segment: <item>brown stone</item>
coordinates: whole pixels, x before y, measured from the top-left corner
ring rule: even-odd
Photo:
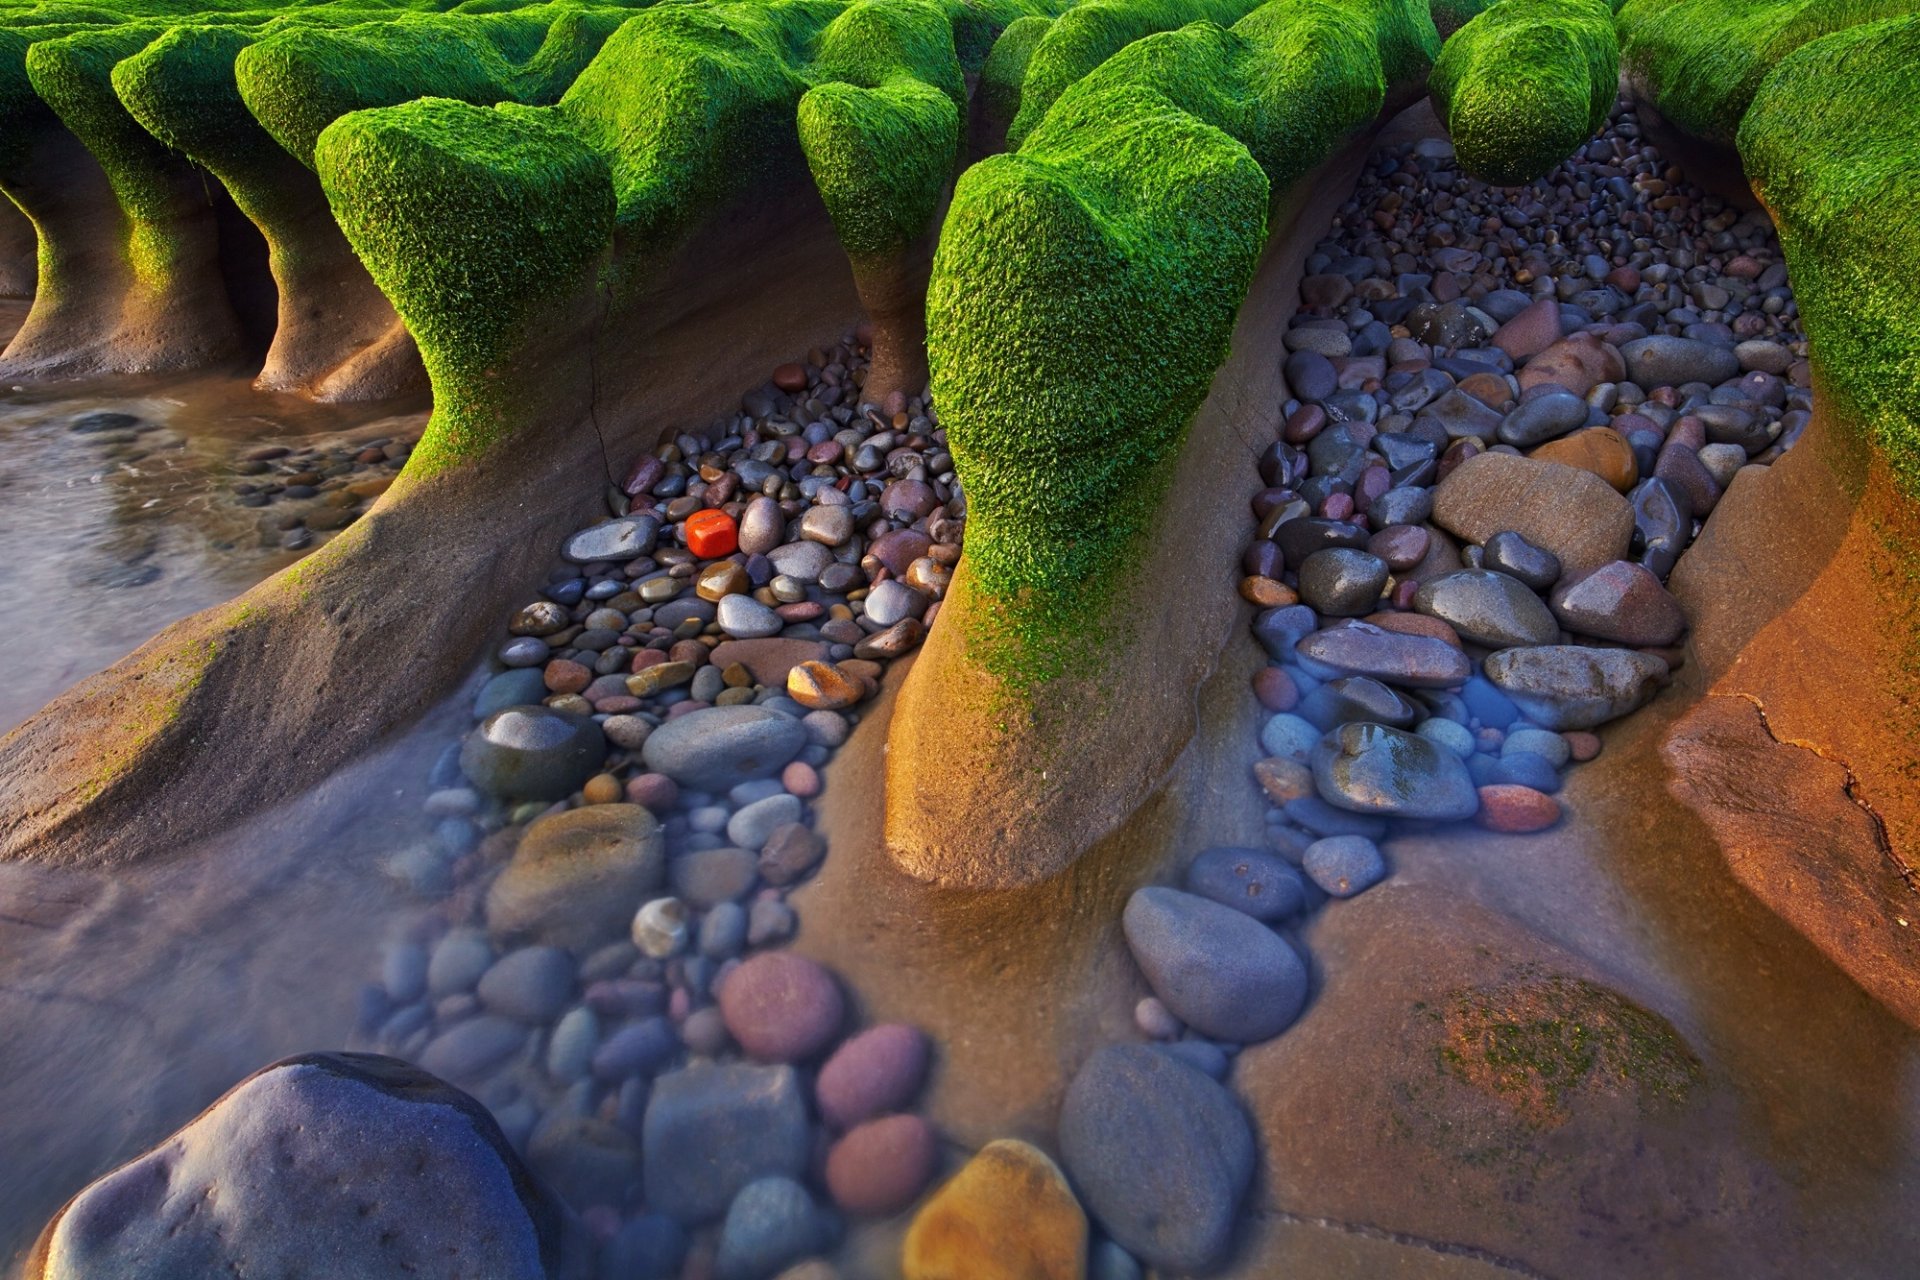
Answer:
[[[1534,449],[1528,456],[1540,460],[1560,463],[1597,475],[1618,492],[1627,493],[1639,479],[1637,461],[1631,446],[1622,435],[1610,427],[1601,426],[1582,429]]]
[[[1558,298],[1549,296],[1536,300],[1499,327],[1491,338],[1492,345],[1505,352],[1519,366],[1561,340],[1562,332]]]
[[[689,683],[695,674],[696,664],[684,661],[669,661],[650,665],[627,677],[625,682],[628,693],[633,697],[642,698]]]
[[[1650,570],[1628,561],[1615,561],[1592,571],[1562,580],[1553,590],[1548,601],[1555,618],[1571,632],[1634,646],[1668,647],[1678,640],[1687,625],[1682,607]]]
[[[703,600],[717,602],[726,596],[736,594],[746,594],[752,590],[752,585],[744,566],[734,561],[721,561],[707,566],[700,570],[696,577],[696,594]]]
[[[553,659],[545,667],[543,677],[546,688],[554,694],[577,694],[585,690],[594,678],[590,668],[568,659]]]
[[[1298,595],[1294,590],[1281,582],[1269,577],[1253,575],[1242,578],[1239,587],[1241,597],[1257,607],[1266,608],[1292,605],[1298,602]]]
[[[646,808],[632,804],[603,803],[540,817],[526,828],[509,862],[488,890],[486,913],[489,930],[502,937],[545,945],[574,948],[594,947],[623,934],[645,896],[660,887],[665,878],[664,840],[656,820]]]
[[[1480,808],[1475,818],[1481,826],[1492,831],[1506,833],[1530,833],[1544,830],[1554,825],[1561,817],[1561,806],[1552,796],[1532,788],[1515,784],[1496,784],[1478,788]]]
[[[1256,781],[1275,804],[1284,805],[1290,801],[1316,794],[1311,769],[1299,762],[1286,757],[1271,757],[1257,762],[1252,766]]]
[[[1505,377],[1497,373],[1485,372],[1468,375],[1458,385],[1459,390],[1493,409],[1503,411],[1514,402],[1513,392]]]
[[[1442,619],[1429,615],[1411,612],[1382,611],[1369,615],[1361,620],[1385,630],[1411,635],[1426,636],[1442,640],[1456,647],[1462,647],[1462,641],[1453,627]]]
[[[759,874],[766,883],[776,886],[791,884],[804,876],[815,867],[826,852],[825,839],[805,823],[795,822],[782,825],[774,829],[759,856]]]
[[[1023,1141],[1003,1139],[988,1143],[922,1207],[907,1232],[902,1257],[903,1280],[1083,1280],[1086,1271],[1087,1219],[1061,1171],[1044,1153]]]
[[[1546,383],[1554,383],[1583,398],[1598,383],[1622,381],[1626,376],[1625,363],[1619,352],[1593,335],[1583,333],[1554,343],[1529,361],[1517,376],[1522,392]]]
[[[1632,510],[1626,499],[1593,474],[1557,463],[1499,453],[1486,453],[1467,460],[1435,488],[1434,522],[1471,543],[1483,543],[1497,532],[1512,531],[1556,556],[1568,574],[1583,572],[1626,556],[1634,527]]]

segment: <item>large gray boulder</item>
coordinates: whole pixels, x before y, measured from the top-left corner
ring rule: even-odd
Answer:
[[[535,1280],[570,1273],[574,1251],[567,1211],[530,1174],[485,1109],[474,1099],[414,1066],[378,1055],[323,1053],[286,1059],[248,1077],[162,1144],[83,1189],[48,1225],[27,1261],[25,1280],[124,1280],[225,1276],[269,1276],[289,1280],[406,1275],[413,1280]]]

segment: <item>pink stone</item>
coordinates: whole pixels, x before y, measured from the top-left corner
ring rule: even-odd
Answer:
[[[803,799],[808,799],[818,795],[821,789],[821,781],[818,771],[803,761],[794,761],[787,765],[781,775],[782,785],[789,793]]]
[[[818,964],[791,951],[760,952],[744,961],[720,986],[717,1000],[728,1030],[749,1056],[763,1062],[792,1063],[806,1061],[824,1050],[838,1034],[845,1012],[844,1000],[835,979]]]
[[[926,1079],[931,1049],[925,1034],[910,1025],[894,1023],[873,1027],[850,1038],[823,1064],[816,1086],[816,1097],[822,1117],[837,1128],[847,1128],[878,1115],[907,1107]]]

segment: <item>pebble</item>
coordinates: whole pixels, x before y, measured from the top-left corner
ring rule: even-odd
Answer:
[[[1206,898],[1163,887],[1137,889],[1123,911],[1123,930],[1131,951],[1156,995],[1184,1022],[1211,1038],[1247,1043],[1268,1039],[1290,1025],[1304,1006],[1308,984],[1306,968],[1287,942],[1249,915]]]
[[[1522,581],[1491,569],[1467,569],[1441,576],[1422,585],[1413,600],[1416,611],[1445,620],[1463,639],[1490,647],[1549,644],[1558,639],[1559,627],[1545,603]]]
[[[1332,805],[1358,813],[1445,820],[1470,817],[1478,807],[1473,782],[1461,760],[1450,751],[1413,734],[1376,723],[1354,723],[1335,728],[1313,751],[1311,763],[1319,796]]]
[[[544,815],[528,825],[508,862],[489,888],[484,904],[488,930],[498,937],[584,951],[624,932],[631,917],[645,897],[665,883],[664,835],[652,814],[638,805],[607,804]]]
[[[1256,1153],[1253,1131],[1241,1106],[1227,1090],[1205,1074],[1145,1045],[1113,1045],[1096,1051],[1073,1078],[1060,1111],[1059,1144],[1065,1165],[1096,1218],[1111,1236],[1149,1266],[1181,1274],[1208,1270],[1225,1261],[1241,1203],[1251,1184]]]
[[[790,1067],[695,1063],[657,1077],[645,1112],[642,1140],[644,1183],[652,1207],[684,1223],[697,1225],[721,1217],[741,1188],[766,1176],[803,1177],[812,1140],[799,1076]],[[688,1152],[700,1152],[700,1159],[688,1159]]]
[[[849,1213],[882,1217],[899,1212],[915,1201],[931,1179],[938,1160],[937,1140],[931,1125],[918,1115],[892,1115],[863,1122],[843,1135],[827,1152],[824,1178],[836,1206]]]
[[[495,1016],[481,1016],[459,1022],[429,1042],[416,1058],[423,1070],[457,1083],[475,1081],[492,1068],[517,1054],[526,1046],[528,1032],[515,1021]]]
[[[1297,714],[1279,713],[1269,718],[1260,734],[1260,745],[1268,757],[1280,757],[1305,762],[1322,736],[1322,731],[1312,723]]]
[[[815,1087],[815,1098],[824,1121],[844,1130],[883,1113],[904,1109],[923,1086],[929,1066],[931,1046],[926,1036],[913,1026],[895,1023],[871,1027],[846,1040],[822,1065]]]
[[[1546,592],[1561,576],[1562,570],[1558,559],[1550,552],[1528,542],[1518,534],[1510,531],[1502,531],[1488,538],[1483,549],[1483,568],[1500,572],[1520,581],[1536,592]]]
[[[1638,709],[1652,698],[1669,673],[1666,664],[1658,658],[1630,650],[1555,645],[1502,651],[1489,656],[1484,665],[1485,677],[1535,723],[1554,730],[1589,729]]]
[[[728,820],[726,827],[727,839],[737,846],[758,852],[766,847],[774,831],[785,825],[798,823],[803,815],[803,807],[799,798],[790,794],[776,794],[746,805]]]
[[[1562,582],[1549,597],[1553,614],[1568,631],[1638,647],[1660,647],[1675,644],[1686,629],[1686,618],[1677,600],[1664,587],[1657,576],[1645,567],[1623,559]]]
[[[468,736],[460,753],[461,772],[479,788],[501,798],[524,800],[557,800],[576,790],[599,769],[606,756],[606,741],[598,725],[585,717],[536,706],[517,706],[491,714]]]
[[[916,1213],[905,1237],[901,1258],[902,1280],[1086,1280],[1088,1221],[1064,1174],[1045,1153],[1030,1144],[1012,1139],[999,1139],[985,1144]]]
[[[1739,358],[1733,350],[1699,341],[1668,335],[1653,335],[1626,343],[1621,348],[1629,378],[1642,387],[1680,386],[1695,382],[1715,385],[1736,378],[1741,370]]]
[[[1282,859],[1259,849],[1223,846],[1206,849],[1196,856],[1186,871],[1186,887],[1189,892],[1237,910],[1256,919],[1269,922],[1286,918],[1303,910],[1306,895],[1298,873]],[[1311,774],[1302,768],[1307,785],[1311,785]]]
[[[576,564],[631,561],[652,551],[656,543],[661,523],[653,516],[637,516],[610,520],[574,534],[563,544],[562,557]]]
[[[436,999],[473,990],[494,959],[494,953],[483,932],[470,928],[459,928],[450,931],[434,948],[426,973],[426,991]],[[418,996],[395,994],[395,999],[404,1002]]]
[[[831,1231],[806,1189],[790,1177],[774,1176],[755,1180],[741,1189],[729,1206],[721,1230],[714,1271],[719,1280],[770,1280],[778,1271],[823,1249],[829,1242]]]
[[[838,1034],[845,1016],[844,1002],[835,979],[816,963],[792,952],[776,951],[752,955],[730,974],[719,990],[719,1006],[730,1034],[750,1056],[765,1062],[794,1063],[810,1060],[824,1050]]]
[[[1326,548],[1313,553],[1306,558],[1299,571],[1299,594],[1304,603],[1321,615],[1336,617],[1356,617],[1371,612],[1376,606],[1390,574],[1385,561],[1367,552],[1353,548]]]
[[[666,776],[682,787],[711,792],[725,791],[740,782],[776,774],[805,746],[806,734],[796,719],[762,707],[744,705],[701,709],[668,721],[649,736],[641,752],[647,768]]]
[[[1365,622],[1353,622],[1315,632],[1302,640],[1295,649],[1300,656],[1348,675],[1362,675],[1405,688],[1446,688],[1461,685],[1471,675],[1472,663],[1461,649],[1437,639],[1388,631]]]
[[[717,608],[717,624],[731,639],[742,640],[762,639],[777,635],[785,625],[772,609],[747,595],[733,594],[720,598]]]
[[[1481,825],[1492,831],[1510,833],[1528,833],[1543,830],[1558,822],[1562,813],[1559,803],[1551,796],[1525,786],[1506,784],[1482,786],[1479,791],[1481,808],[1477,818]]]
[[[1386,864],[1377,845],[1363,836],[1333,836],[1316,841],[1307,847],[1302,859],[1302,869],[1324,891],[1335,899],[1352,897],[1378,883],[1387,873]]]
[[[651,900],[641,907],[633,918],[630,932],[633,944],[645,955],[655,959],[665,959],[678,954],[685,949],[688,939],[690,914],[685,904],[675,897],[664,897]]]
[[[535,946],[509,952],[489,968],[478,984],[478,994],[482,1004],[491,1012],[536,1025],[545,1024],[556,1018],[567,1005],[574,989],[575,967],[567,952],[555,947]]]

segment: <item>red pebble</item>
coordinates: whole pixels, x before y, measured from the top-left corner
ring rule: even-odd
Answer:
[[[1498,784],[1480,787],[1478,793],[1481,806],[1477,816],[1479,824],[1489,830],[1507,833],[1527,833],[1541,831],[1554,825],[1561,818],[1561,807],[1555,798],[1532,788],[1511,784]]]
[[[1255,673],[1252,684],[1255,696],[1266,710],[1277,713],[1290,711],[1298,704],[1299,696],[1297,685],[1283,668],[1276,666],[1268,666]]]
[[[1403,611],[1411,609],[1420,584],[1412,579],[1406,579],[1396,584],[1391,597],[1391,602],[1395,608]]]
[[[668,661],[668,656],[666,652],[656,648],[643,648],[636,651],[629,666],[631,671],[637,673],[647,668]]]
[[[825,1163],[825,1181],[838,1208],[851,1214],[890,1215],[909,1207],[933,1176],[938,1152],[933,1128],[920,1116],[905,1114],[888,1116],[859,1125],[832,1146]]]
[[[1601,740],[1597,735],[1586,731],[1570,731],[1562,734],[1570,749],[1572,759],[1577,762],[1585,762],[1596,758],[1601,750]]]
[[[771,379],[776,387],[791,394],[806,390],[807,385],[807,372],[805,366],[794,361],[779,366],[773,371]]]
[[[678,788],[672,779],[660,773],[643,773],[632,778],[626,784],[625,793],[630,802],[642,805],[657,814],[670,810],[678,798]]]
[[[684,527],[687,547],[695,555],[704,559],[715,559],[733,554],[738,546],[737,533],[739,528],[733,517],[718,509],[704,509],[687,516]]]
[[[570,694],[579,693],[588,687],[594,677],[591,670],[582,664],[566,659],[554,659],[547,664],[544,670],[544,683],[549,691],[556,694]]]

